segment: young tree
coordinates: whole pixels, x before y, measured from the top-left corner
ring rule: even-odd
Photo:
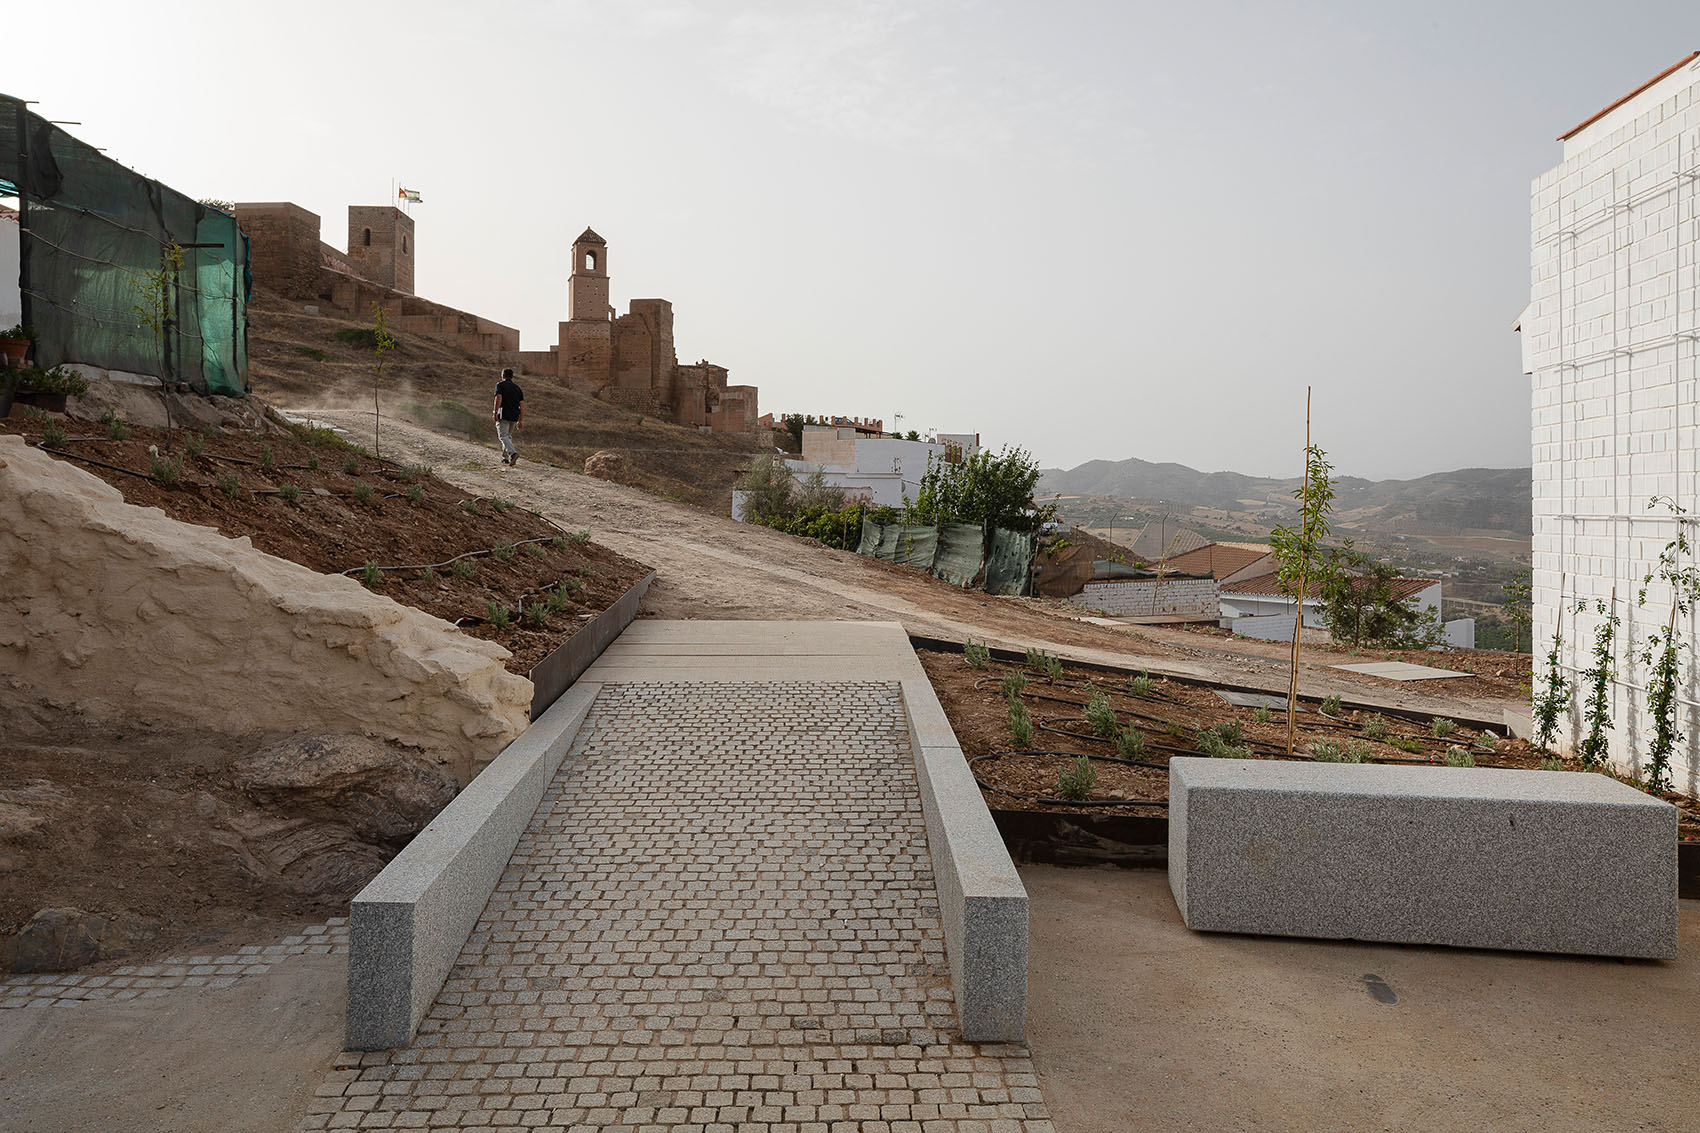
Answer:
[[[1528,571],[1518,571],[1501,587],[1507,598],[1504,604],[1506,616],[1513,628],[1513,651],[1522,652],[1521,642],[1524,633],[1532,630],[1532,610],[1530,577]],[[1531,652],[1533,645],[1531,632],[1530,643]]]
[[[372,343],[374,380],[373,385],[374,407],[374,456],[380,456],[379,439],[379,391],[387,353],[395,349],[397,344],[389,332],[387,308],[374,303],[373,312]]]
[[[1277,567],[1278,581],[1283,590],[1295,597],[1296,611],[1291,657],[1291,670],[1289,694],[1287,753],[1292,754],[1295,737],[1299,655],[1303,618],[1303,604],[1309,584],[1324,580],[1331,566],[1322,544],[1331,529],[1329,517],[1335,495],[1330,475],[1332,468],[1321,448],[1307,442],[1305,477],[1302,485],[1293,493],[1300,507],[1297,527],[1278,526],[1271,533],[1271,545]],[[1307,394],[1307,431],[1308,435],[1308,398]]]
[[[167,360],[167,344],[172,323],[172,312],[178,280],[183,266],[183,248],[172,240],[163,249],[159,266],[155,269],[144,273],[142,281],[134,284],[139,301],[132,307],[140,322],[151,331],[154,339],[161,395],[166,417],[168,441],[173,429]]]

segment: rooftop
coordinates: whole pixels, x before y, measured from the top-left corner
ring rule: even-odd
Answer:
[[[1224,596],[1239,595],[1289,597],[1280,587],[1278,573],[1272,572],[1233,583],[1231,588],[1223,591]],[[1391,589],[1393,600],[1398,601],[1410,598],[1438,584],[1438,579],[1397,577],[1391,580]]]
[[[1700,57],[1700,50],[1692,53],[1638,87],[1559,136],[1556,140],[1563,141],[1567,140],[1626,103],[1630,101]]]

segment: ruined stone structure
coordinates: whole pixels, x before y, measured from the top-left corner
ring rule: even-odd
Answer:
[[[572,388],[635,410],[670,415],[676,423],[723,432],[753,433],[758,430],[757,387],[728,385],[728,369],[703,360],[682,366],[676,359],[672,304],[664,299],[632,299],[626,315],[616,315],[610,299],[606,241],[588,227],[574,242],[568,289],[568,320],[559,323],[559,343],[545,351],[513,351],[503,355],[503,362],[527,373],[556,377]]]
[[[368,319],[374,306],[386,306],[394,329],[450,342],[470,353],[490,357],[519,348],[519,331],[479,316],[414,296],[416,245],[413,219],[393,206],[349,206],[347,253],[321,242],[319,216],[290,202],[236,204],[237,221],[250,240],[250,261],[256,285],[285,298],[323,304],[356,318]]]

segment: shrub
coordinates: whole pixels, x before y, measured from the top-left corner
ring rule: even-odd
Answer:
[[[1088,798],[1095,784],[1096,775],[1090,759],[1082,754],[1068,767],[1058,773],[1057,790],[1060,798],[1076,801]]]
[[[1201,727],[1196,734],[1195,742],[1198,749],[1208,756],[1215,758],[1248,758],[1251,754],[1249,746],[1230,741],[1224,733],[1222,724],[1215,727]],[[1231,721],[1236,725],[1238,721]]]
[[[296,485],[292,483],[286,483],[279,488],[278,494],[285,502],[293,505],[297,504],[300,498],[300,488]]]
[[[746,521],[767,525],[770,520],[789,520],[795,512],[793,497],[796,484],[795,475],[786,464],[769,456],[762,456],[755,459],[736,481],[734,487],[744,494],[744,517]]]
[[[409,486],[406,497],[410,503],[417,504],[422,502],[425,498],[425,493],[422,485],[415,483]]]
[[[1474,758],[1469,751],[1459,745],[1451,745],[1446,750],[1444,757],[1445,765],[1451,767],[1461,767],[1472,768],[1476,766]]]
[[[353,498],[362,505],[370,505],[374,498],[374,491],[372,485],[366,482],[357,483],[353,490]]]
[[[1456,723],[1449,718],[1435,717],[1431,721],[1431,732],[1436,739],[1444,740],[1456,730]]]
[[[1358,763],[1369,762],[1373,755],[1373,748],[1371,744],[1361,739],[1354,739],[1347,742],[1342,751],[1342,758],[1343,762]]]
[[[467,558],[461,558],[454,561],[450,568],[450,572],[456,577],[463,580],[471,579],[475,573],[475,565],[474,560]]]
[[[1474,741],[1475,745],[1489,752],[1497,752],[1499,747],[1499,738],[1490,731],[1484,731],[1477,736]]]
[[[328,360],[328,355],[323,351],[314,347],[303,345],[295,345],[293,348],[297,354],[307,357],[315,361],[322,362]]]
[[[524,610],[523,618],[526,624],[534,628],[541,628],[546,623],[549,612],[546,602],[539,601],[527,605]]]
[[[1063,673],[1063,667],[1059,658],[1052,656],[1047,661],[1045,671],[1046,676],[1053,681],[1061,680]]]
[[[1138,698],[1146,698],[1152,695],[1155,685],[1154,681],[1147,672],[1143,672],[1128,679],[1128,689],[1130,694]]]
[[[406,465],[402,471],[403,479],[410,483],[416,483],[434,474],[434,470],[430,465],[422,464]]]
[[[473,499],[467,499],[460,501],[459,505],[461,509],[469,514],[478,515],[479,511],[477,501]]]
[[[1136,759],[1145,753],[1148,738],[1131,720],[1128,725],[1114,737],[1117,754],[1126,759]]]
[[[588,545],[591,541],[592,536],[590,530],[580,530],[569,536],[569,541],[576,547],[582,548]]]
[[[269,470],[275,468],[276,462],[275,454],[269,444],[262,447],[259,457],[259,466],[264,469]]]
[[[1004,674],[1000,683],[1000,688],[1006,699],[1017,700],[1025,688],[1028,680],[1023,672],[1013,670]]]
[[[220,476],[217,480],[217,488],[234,501],[239,495],[241,490],[239,479],[234,473]]]
[[[1308,749],[1313,758],[1319,762],[1341,762],[1344,758],[1339,744],[1331,741],[1321,740],[1315,740],[1309,744]]]
[[[1363,724],[1363,730],[1366,737],[1373,741],[1384,741],[1389,734],[1390,728],[1386,718],[1377,712],[1371,715]]]
[[[1342,698],[1338,695],[1330,695],[1321,702],[1320,711],[1325,715],[1339,717],[1342,707]]]
[[[379,565],[374,561],[369,561],[363,566],[361,580],[363,585],[367,588],[373,590],[379,589],[383,583],[383,573]]]
[[[1549,756],[1542,759],[1540,763],[1539,769],[1543,771],[1563,771],[1564,767],[1561,759],[1555,756]]]
[[[343,468],[343,472],[347,475],[354,476],[360,474],[362,466],[358,457],[350,456],[344,461]]]
[[[511,612],[506,605],[491,600],[487,605],[487,621],[497,629],[506,629],[511,623]]]
[[[548,552],[542,544],[534,542],[529,542],[523,545],[528,554],[535,558],[543,558],[547,556]]]
[[[427,565],[423,570],[421,574],[421,581],[428,585],[435,585],[438,580],[437,572],[435,567],[431,565]]]
[[[1256,724],[1265,724],[1269,723],[1272,717],[1271,711],[1267,706],[1259,705],[1253,710],[1253,719]]]
[[[496,497],[490,500],[491,505],[498,514],[507,512],[513,506],[512,502],[503,498]]]
[[[560,612],[566,608],[570,603],[571,592],[564,583],[545,592],[545,602],[548,612],[552,614]]]
[[[1242,723],[1237,719],[1230,719],[1219,723],[1214,727],[1218,734],[1228,743],[1237,743],[1243,740],[1244,732]]]
[[[990,649],[984,642],[978,643],[969,638],[964,647],[964,654],[965,662],[970,669],[981,670],[986,668],[990,659]]]
[[[199,434],[189,433],[185,437],[184,446],[186,455],[190,458],[197,459],[204,455],[205,445],[204,439]]]
[[[1013,746],[1018,750],[1024,750],[1030,747],[1032,738],[1033,726],[1024,704],[1018,699],[1011,698],[1007,703],[1009,729]]]
[[[181,463],[167,459],[157,454],[150,454],[149,470],[152,477],[159,482],[167,486],[174,486],[180,481],[182,468]]]
[[[1085,706],[1083,716],[1099,737],[1113,738],[1117,730],[1117,716],[1108,699],[1100,693],[1093,692]]]
[[[379,330],[371,327],[349,327],[338,329],[334,336],[338,342],[363,350],[376,350],[379,345]],[[392,341],[385,349],[399,349],[399,343]]]
[[[123,420],[109,411],[107,418],[103,418],[106,428],[107,438],[114,441],[124,441],[130,436],[130,428]]]
[[[316,451],[309,450],[305,461],[306,469],[310,471],[317,471],[320,467],[320,461]]]
[[[1409,754],[1418,755],[1422,754],[1424,750],[1422,743],[1414,739],[1397,736],[1389,736],[1386,741],[1389,745]]]
[[[500,562],[507,563],[513,559],[515,552],[514,544],[504,541],[499,541],[491,550],[492,556]]]
[[[1025,650],[1024,663],[1027,669],[1036,673],[1043,673],[1046,669],[1050,655],[1043,650],[1033,647],[1029,647]]]
[[[769,515],[757,520],[761,525],[792,535],[813,539],[835,549],[854,551],[859,546],[864,508],[860,504],[844,505],[834,507],[818,504],[811,506],[798,506],[783,514]]]

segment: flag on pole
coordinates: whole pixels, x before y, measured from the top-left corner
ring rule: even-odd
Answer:
[[[399,188],[399,199],[411,203],[421,203],[421,197],[418,191],[405,188]]]

